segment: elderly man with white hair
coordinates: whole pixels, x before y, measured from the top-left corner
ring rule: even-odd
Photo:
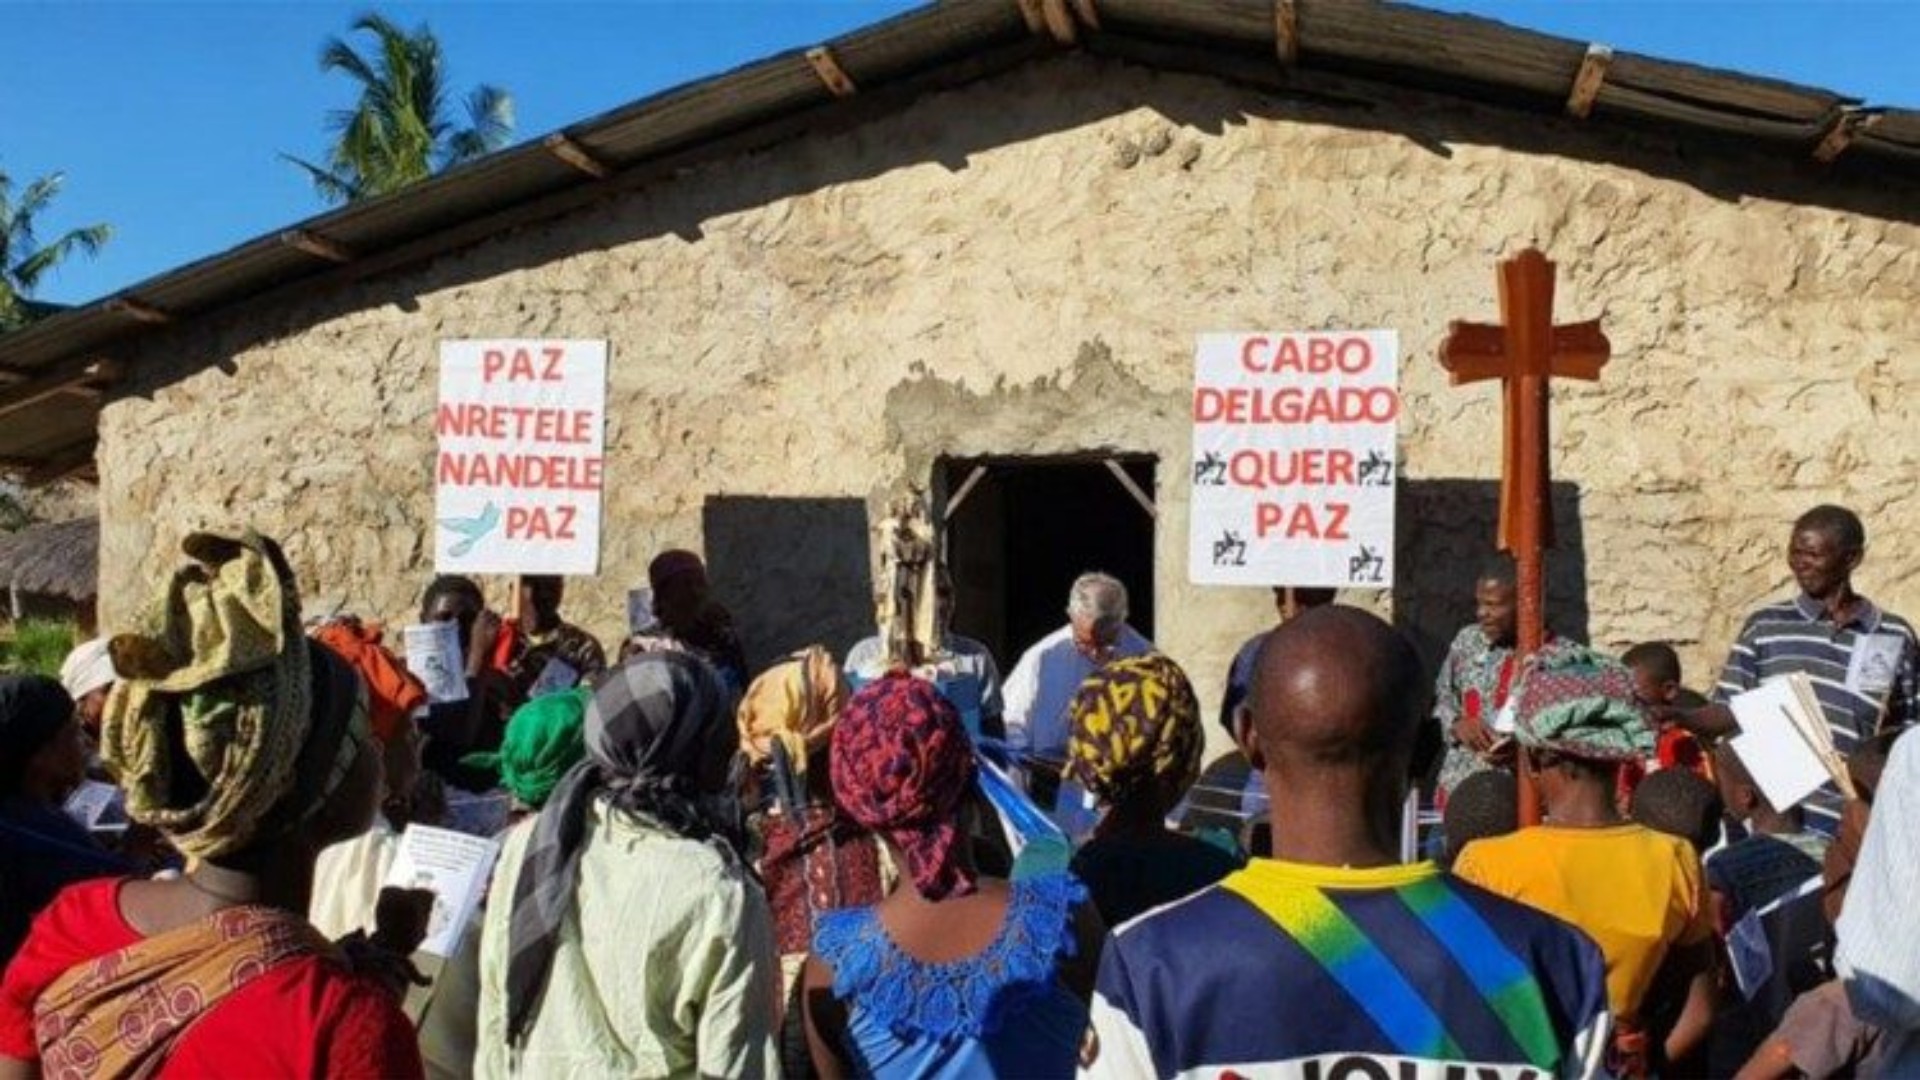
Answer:
[[[1087,573],[1074,580],[1067,608],[1069,623],[1029,648],[1009,675],[1004,690],[1004,722],[1008,743],[1032,758],[1055,764],[1064,760],[1070,729],[1069,710],[1076,693],[1085,678],[1112,660],[1151,653],[1154,645],[1128,625],[1128,593],[1122,582],[1104,573]]]

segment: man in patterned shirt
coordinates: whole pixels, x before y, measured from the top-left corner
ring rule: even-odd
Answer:
[[[1512,558],[1502,555],[1487,564],[1475,583],[1475,622],[1461,629],[1453,641],[1438,673],[1434,695],[1434,716],[1446,749],[1438,780],[1438,790],[1444,795],[1464,778],[1492,766],[1492,753],[1502,739],[1496,728],[1508,701],[1516,666],[1517,609],[1517,576]]]
[[[1674,717],[1699,736],[1721,737],[1737,730],[1727,700],[1768,680],[1800,671],[1810,679],[1836,748],[1844,757],[1882,730],[1903,728],[1920,718],[1920,653],[1911,624],[1853,591],[1851,577],[1865,557],[1864,525],[1852,511],[1826,504],[1804,513],[1792,527],[1787,560],[1800,594],[1752,612],[1731,649],[1710,706]],[[1839,792],[1829,783],[1804,804],[1808,825],[1831,837],[1837,830],[1841,803]]]

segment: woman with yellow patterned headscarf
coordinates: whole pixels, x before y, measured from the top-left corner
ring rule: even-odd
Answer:
[[[357,970],[304,919],[320,849],[368,828],[381,784],[362,681],[347,664],[302,634],[294,579],[277,544],[250,532],[239,539],[197,534],[183,544],[191,563],[170,577],[140,631],[115,637],[109,647],[119,680],[106,707],[102,753],[125,784],[129,816],[157,828],[189,859],[185,874],[171,880],[103,880],[70,887],[44,912],[8,972],[8,993],[0,1004],[0,1057],[36,1063],[44,1075],[110,1078],[157,1075],[421,1076],[417,1038],[399,1004],[398,987]],[[403,956],[418,944],[426,912],[401,895],[416,925],[375,938]]]
[[[824,911],[876,903],[883,894],[879,850],[875,838],[846,817],[833,801],[828,756],[831,737],[848,697],[847,683],[829,651],[817,645],[799,651],[771,667],[751,683],[737,711],[741,749],[751,769],[761,806],[754,823],[764,846],[757,866],[774,916],[782,970],[783,1000],[788,1006],[782,1029],[783,1070],[792,1075],[807,1075],[808,1059],[795,979],[810,948],[814,917]]]
[[[1168,657],[1155,653],[1112,661],[1083,681],[1072,704],[1067,773],[1103,805],[1105,811],[1090,841],[1073,857],[1072,870],[1085,882],[1104,921],[1111,926],[1212,884],[1239,866],[1237,857],[1220,847],[1167,829],[1165,818],[1198,776],[1203,740],[1199,705],[1184,671]]]

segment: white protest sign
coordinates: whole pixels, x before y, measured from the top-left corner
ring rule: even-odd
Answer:
[[[1388,588],[1393,584],[1397,424],[1401,402],[1397,388],[1397,333],[1386,330],[1283,333],[1210,333],[1198,338],[1193,406],[1193,478],[1190,506],[1190,578],[1196,584]]]
[[[607,345],[604,341],[554,340],[479,340],[441,342],[437,430],[435,567],[441,573],[504,573],[586,575],[598,573],[604,458]]]

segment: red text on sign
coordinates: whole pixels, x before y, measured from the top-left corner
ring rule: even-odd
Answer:
[[[1290,387],[1276,389],[1200,387],[1195,392],[1194,421],[1200,423],[1257,424],[1329,423],[1336,424],[1388,424],[1396,420],[1399,404],[1398,394],[1391,388],[1316,387],[1307,389]]]
[[[482,361],[483,381],[490,383],[498,381],[515,382],[561,382],[565,380],[561,370],[565,352],[564,348],[548,346],[535,350],[520,348],[511,350],[495,349],[484,350]]]
[[[1256,505],[1255,515],[1256,535],[1262,539],[1276,537],[1290,540],[1299,539],[1333,541],[1351,540],[1347,528],[1350,503],[1295,503],[1261,502]]]
[[[530,440],[542,442],[585,444],[591,442],[594,431],[595,411],[504,405],[486,405],[470,403],[449,403],[438,406],[436,426],[439,436],[467,436],[503,440]]]
[[[1255,336],[1247,339],[1242,346],[1241,363],[1247,371],[1257,374],[1328,374],[1336,371],[1351,375],[1363,373],[1372,366],[1373,356],[1368,338],[1362,337],[1306,337],[1304,350],[1299,337],[1283,337],[1276,346],[1268,337]]]
[[[509,507],[506,514],[506,534],[509,539],[524,540],[578,540],[574,527],[577,508],[566,506],[549,507]]]
[[[1235,452],[1229,461],[1228,475],[1235,485],[1257,489],[1297,484],[1304,485],[1357,485],[1355,459],[1352,450],[1334,448],[1330,449],[1272,450],[1242,450]]]
[[[437,475],[440,486],[505,487],[528,489],[596,491],[602,486],[603,458],[580,458],[561,455],[469,453],[442,452],[438,456]]]

